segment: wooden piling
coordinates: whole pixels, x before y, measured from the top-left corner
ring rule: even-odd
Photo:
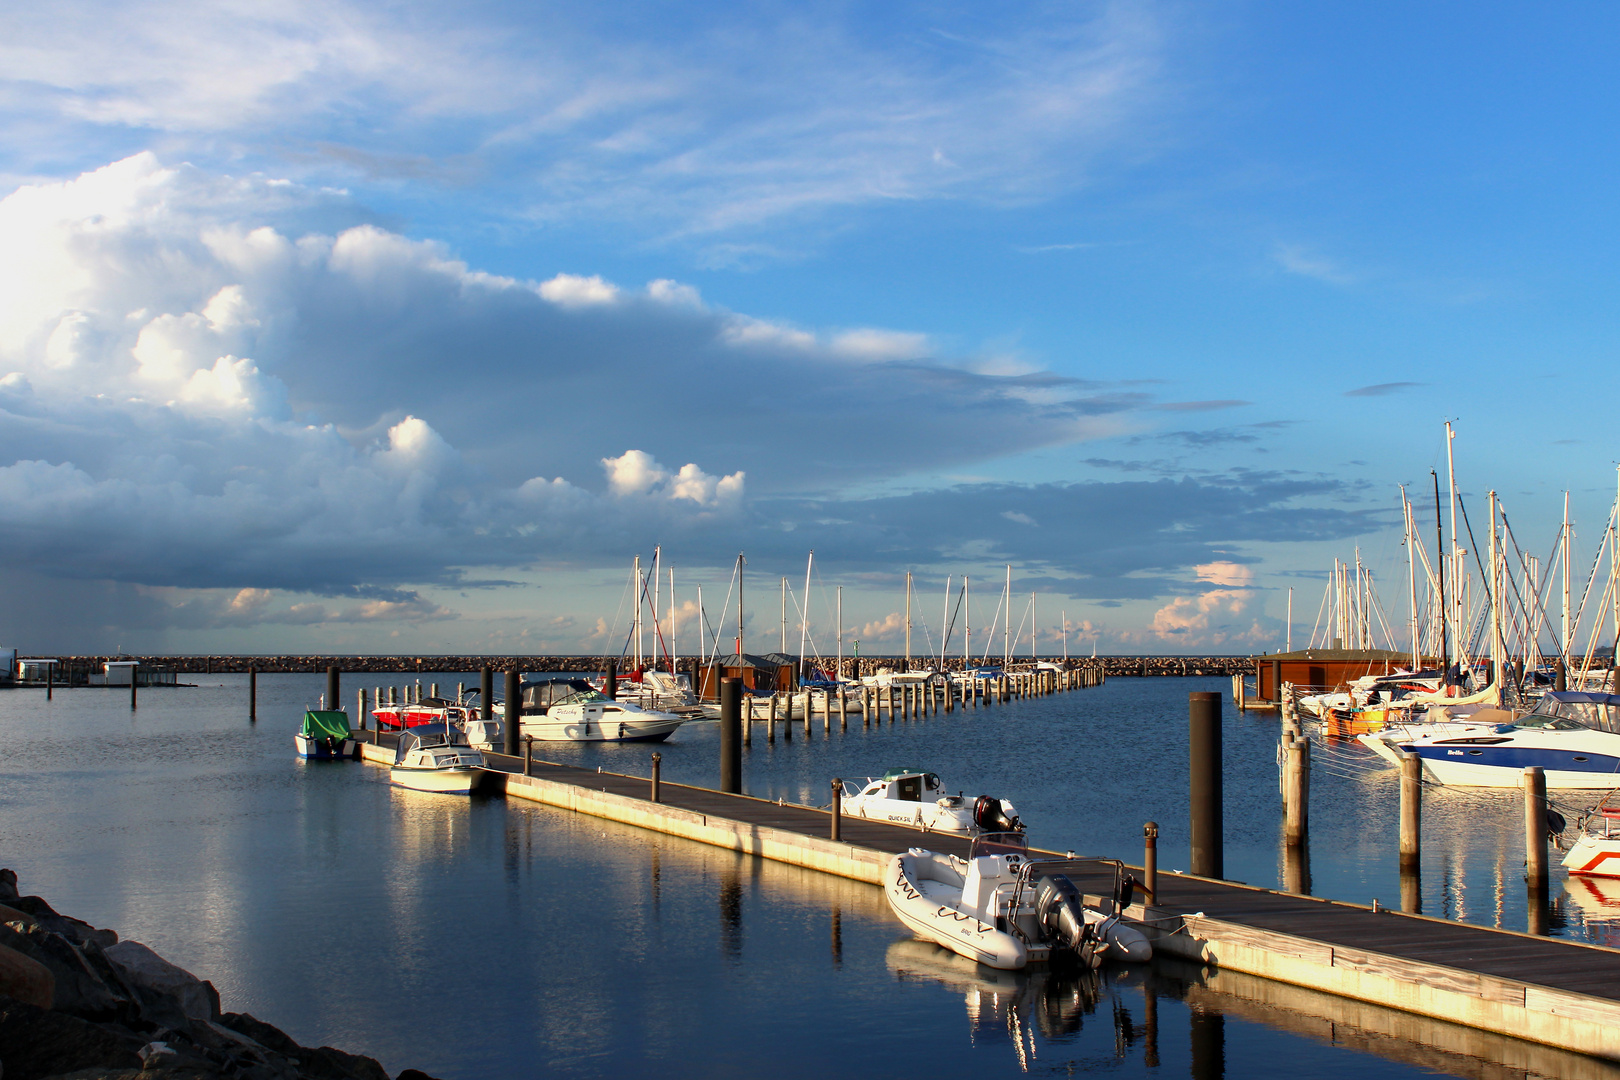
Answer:
[[[813,707],[813,691],[806,689],[804,693],[804,709],[803,720],[805,737],[808,739],[812,733]]]
[[[1544,768],[1530,765],[1523,770],[1526,858],[1526,880],[1532,888],[1543,890],[1547,888],[1549,874],[1547,844],[1548,836],[1546,782]]]
[[[138,697],[137,693],[138,683],[138,668],[133,667],[128,669],[130,674],[130,707],[133,711],[138,708]]]
[[[524,776],[532,776],[533,758],[533,748],[534,736],[531,734],[524,734]]]
[[[256,667],[250,666],[248,670],[249,682],[249,716],[250,722],[256,722],[256,680],[257,672]]]
[[[488,721],[493,720],[493,669],[487,665],[480,669],[480,709],[483,720]]]
[[[776,726],[778,702],[778,695],[773,691],[770,698],[767,715],[767,740],[769,744],[774,744],[776,737]]]
[[[1286,814],[1285,841],[1290,846],[1300,846],[1308,843],[1309,767],[1310,743],[1303,739],[1294,739],[1289,747],[1285,761],[1285,800]]]
[[[1419,872],[1421,863],[1422,758],[1416,753],[1403,753],[1400,766],[1399,867],[1402,874]]]
[[[1191,848],[1191,872],[1196,875],[1214,878],[1223,878],[1221,695],[1209,692],[1190,692],[1189,697],[1189,797]]]
[[[519,744],[522,710],[521,675],[516,669],[505,672],[505,686],[503,732],[503,751],[510,756],[516,756],[519,752]]]
[[[834,841],[841,841],[841,796],[842,792],[841,779],[835,777],[831,782],[831,789],[830,839]]]
[[[429,696],[435,698],[440,698],[439,689],[439,685],[435,682],[430,684]]]
[[[655,751],[651,756],[650,801],[655,804],[661,802],[661,753]]]
[[[742,788],[741,752],[740,754],[742,690],[741,680],[735,677],[728,677],[721,680],[720,693],[721,718],[720,723],[720,791],[740,795]]]
[[[838,692],[840,731],[847,732],[848,728],[847,691],[841,685]]]
[[[604,674],[604,695],[611,700],[616,699],[617,687],[617,664],[616,659],[608,659]]]
[[[1156,845],[1158,834],[1157,822],[1149,821],[1144,826],[1143,888],[1151,904],[1158,905],[1157,884],[1157,862]]]
[[[355,722],[352,726],[359,730],[367,730],[367,690],[362,687],[357,690]]]

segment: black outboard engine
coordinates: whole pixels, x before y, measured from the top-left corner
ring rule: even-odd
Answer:
[[[1009,802],[987,795],[980,795],[974,804],[973,819],[976,826],[987,832],[1012,832],[1022,830],[1022,825]]]
[[[1045,875],[1038,879],[1035,896],[1035,907],[1037,920],[1049,941],[1074,953],[1084,967],[1095,967],[1101,962],[1096,955],[1098,942],[1090,925],[1085,921],[1082,897],[1070,879],[1062,875]]]

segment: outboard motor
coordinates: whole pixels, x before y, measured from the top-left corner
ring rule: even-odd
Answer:
[[[1117,886],[1114,898],[1116,913],[1123,913],[1133,901],[1136,887],[1138,883],[1134,876],[1127,874],[1122,877]]]
[[[1022,826],[1014,808],[1010,802],[986,795],[980,795],[974,804],[973,819],[976,826],[987,832],[1007,832],[1020,831]]]
[[[1097,954],[1097,942],[1092,929],[1085,919],[1081,894],[1068,877],[1061,875],[1044,875],[1037,882],[1035,896],[1035,908],[1037,920],[1048,940],[1073,952],[1084,966],[1095,967],[1101,962]]]

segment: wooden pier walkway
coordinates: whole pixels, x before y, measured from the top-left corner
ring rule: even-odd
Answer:
[[[1412,915],[1160,870],[1156,903],[1133,905],[1125,914],[1144,923],[1161,953],[1620,1062],[1620,950]],[[829,811],[662,782],[659,803],[652,803],[650,780],[534,760],[526,776],[524,758],[488,753],[491,776],[507,794],[881,885],[890,857],[914,845],[965,856],[969,843],[963,838],[844,816],[840,841],[831,840]],[[1113,863],[1098,858],[1072,877],[1083,894],[1106,897],[1114,883]],[[380,745],[362,744],[367,761],[392,761],[392,736],[384,734]]]

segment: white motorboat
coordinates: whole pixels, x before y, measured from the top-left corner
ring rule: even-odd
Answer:
[[[467,743],[463,733],[452,724],[424,724],[410,728],[400,735],[390,774],[393,784],[416,790],[455,794],[468,794],[480,784],[485,774],[483,755]]]
[[[634,705],[645,711],[673,713],[687,719],[703,718],[708,712],[692,690],[689,675],[649,670],[627,675],[617,680],[614,697],[617,701]],[[592,680],[592,686],[605,692],[604,680]]]
[[[976,837],[966,860],[915,847],[892,858],[883,883],[892,911],[914,934],[995,969],[1014,970],[1058,956],[1070,956],[1093,968],[1106,960],[1146,961],[1152,957],[1151,945],[1145,935],[1115,914],[1087,908],[1072,881],[1062,871],[1072,865],[1068,860],[1031,860],[1024,837],[1018,833],[993,833]],[[1125,877],[1115,891],[1114,913],[1128,907],[1135,882]]]
[[[1398,766],[1402,751],[1420,755],[1425,774],[1438,783],[1453,786],[1519,787],[1524,767],[1539,766],[1544,770],[1547,788],[1600,790],[1620,787],[1620,696],[1566,691],[1548,691],[1531,714],[1491,723],[1511,714],[1492,710],[1488,720],[1393,726],[1357,739],[1387,761]]]
[[[914,769],[891,769],[881,777],[844,781],[841,804],[844,815],[896,823],[926,830],[957,833],[975,833],[981,831],[1017,831],[1023,827],[1011,802],[984,795],[967,801],[960,792],[954,796],[945,794],[943,783],[937,774]]]
[[[1580,831],[1565,853],[1562,864],[1570,874],[1602,878],[1620,878],[1620,806],[1610,806],[1610,800],[1616,793],[1612,792],[1579,819]],[[1559,847],[1563,846],[1563,839],[1559,837]]]
[[[662,741],[679,728],[686,718],[676,714],[645,709],[629,702],[612,700],[582,679],[552,679],[523,684],[519,723],[520,736],[531,736],[537,741],[611,742]],[[480,725],[480,734],[493,742],[503,729],[493,729],[488,723]],[[497,703],[493,709],[506,723],[507,703]]]

